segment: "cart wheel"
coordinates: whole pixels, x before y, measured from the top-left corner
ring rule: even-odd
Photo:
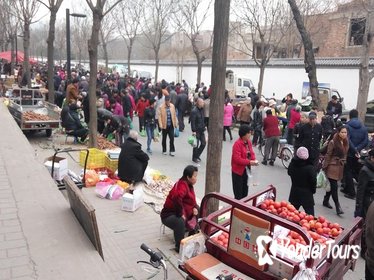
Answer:
[[[49,137],[52,135],[52,129],[46,129],[46,136]]]
[[[289,165],[293,157],[293,153],[291,149],[288,147],[283,147],[280,154],[281,161],[283,165],[287,170]]]

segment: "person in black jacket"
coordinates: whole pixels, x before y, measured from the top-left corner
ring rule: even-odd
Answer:
[[[152,154],[151,145],[151,143],[154,138],[154,131],[156,127],[156,121],[155,117],[156,113],[155,106],[155,99],[151,98],[149,102],[149,106],[145,109],[144,113],[145,131],[146,129],[147,139],[147,153]]]
[[[72,136],[79,137],[81,142],[84,142],[88,135],[88,129],[84,127],[83,126],[79,118],[79,114],[77,111],[79,107],[74,103],[72,103],[72,104],[64,106],[61,112],[61,124],[67,134]]]
[[[196,105],[191,112],[191,114],[190,118],[192,134],[196,137],[197,141],[197,146],[193,148],[192,161],[197,164],[201,161],[200,156],[202,153],[206,145],[206,140],[204,131],[205,131],[204,111],[203,109],[204,105],[204,101],[202,98],[198,98],[196,102]]]
[[[178,119],[179,131],[182,132],[183,132],[185,127],[184,122],[184,116],[187,108],[188,102],[188,98],[187,93],[186,93],[184,88],[182,87],[181,86],[180,92],[177,96],[175,106],[178,111],[178,116],[177,114]]]
[[[315,112],[310,112],[308,116],[309,122],[305,124],[300,128],[298,140],[301,146],[305,146],[308,150],[309,156],[309,160],[316,168],[317,166],[320,153],[320,144],[322,137],[322,127],[317,121],[317,116]]]
[[[314,215],[314,200],[313,196],[316,191],[316,170],[312,164],[308,159],[309,155],[307,147],[299,147],[296,152],[296,156],[292,159],[290,164],[288,168],[288,174],[291,178],[292,184],[289,198],[289,202],[293,204],[297,210],[302,206],[307,214]]]
[[[117,146],[121,146],[124,141],[128,136],[130,131],[130,125],[128,119],[122,116],[120,116],[112,114],[112,115],[107,114],[103,116],[103,117],[105,121],[105,127],[102,133],[102,135],[106,138],[110,133],[114,134]]]
[[[141,150],[141,143],[137,142],[138,134],[135,130],[131,130],[128,137],[125,142],[121,147],[121,151],[119,156],[118,165],[118,177],[123,181],[130,183],[134,183],[142,181],[143,177],[149,161],[149,157],[146,153]]]
[[[374,150],[370,150],[368,157],[359,173],[358,180],[357,192],[356,201],[356,205],[354,215],[356,217],[358,216],[366,219],[368,209],[374,200]],[[365,229],[362,234],[361,245],[361,255],[364,255],[367,247],[365,240]]]
[[[342,113],[342,104],[338,101],[338,97],[335,95],[333,95],[331,99],[328,103],[326,110],[326,112],[332,116],[333,116],[333,119],[336,120],[339,118]]]

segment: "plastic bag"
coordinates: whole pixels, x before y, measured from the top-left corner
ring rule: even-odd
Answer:
[[[305,264],[304,262],[299,265],[299,272],[291,279],[294,280],[317,280],[318,272],[314,269],[316,268],[306,268]]]
[[[174,137],[177,137],[175,138],[179,137],[179,128],[176,127],[174,130]]]
[[[328,192],[330,191],[331,187],[330,188],[330,183],[324,171],[323,170],[319,170],[321,171],[317,174],[317,188],[323,188]]]
[[[108,199],[115,200],[119,199],[124,194],[124,190],[119,186],[115,184],[116,185],[113,185],[107,182],[100,182],[96,184],[96,187],[95,192],[99,197]]]
[[[87,170],[85,176],[85,183],[86,187],[92,187],[96,185],[100,180],[100,178],[98,174],[93,170]]]
[[[197,148],[197,141],[196,136],[192,135],[190,137],[189,135],[188,142],[191,146],[195,148],[196,146]]]

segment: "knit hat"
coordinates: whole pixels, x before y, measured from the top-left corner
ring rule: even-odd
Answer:
[[[299,159],[307,160],[309,156],[309,153],[307,148],[303,147],[299,147],[297,150],[296,155]]]

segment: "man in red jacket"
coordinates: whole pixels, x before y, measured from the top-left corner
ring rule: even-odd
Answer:
[[[262,163],[263,165],[267,165],[267,162],[269,158],[270,151],[271,149],[271,155],[269,165],[273,166],[277,155],[279,143],[279,139],[281,134],[279,127],[278,117],[272,115],[272,112],[269,108],[266,112],[266,117],[263,122],[263,128],[266,140],[265,142],[265,146],[264,157]]]
[[[144,120],[144,113],[146,108],[149,107],[149,101],[146,99],[144,94],[142,94],[140,99],[139,99],[137,104],[136,107],[136,111],[138,115],[139,121],[139,132],[141,132],[143,131],[145,127]]]

